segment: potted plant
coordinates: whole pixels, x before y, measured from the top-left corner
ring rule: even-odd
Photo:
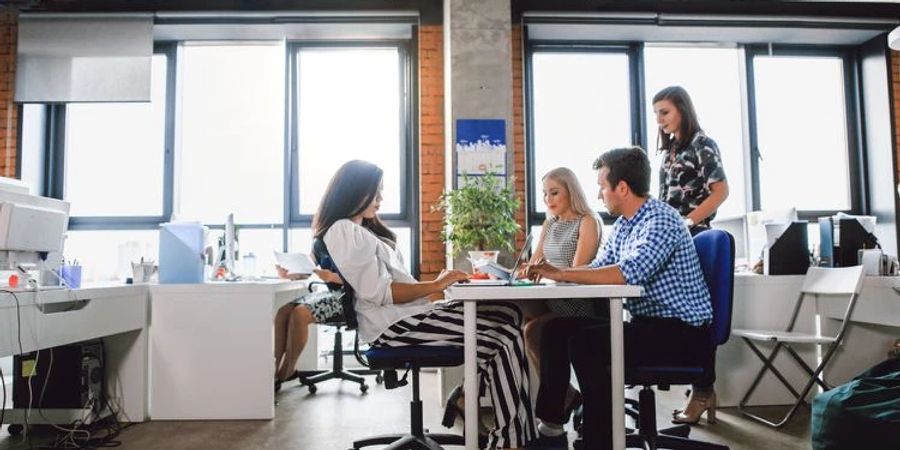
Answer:
[[[441,237],[444,242],[451,244],[451,253],[454,257],[465,251],[470,251],[470,259],[489,259],[495,261],[500,250],[514,251],[512,238],[521,228],[514,218],[520,204],[513,189],[508,186],[503,179],[492,173],[488,173],[482,176],[471,176],[463,175],[461,187],[451,191],[444,192],[432,209],[444,212],[444,221]]]

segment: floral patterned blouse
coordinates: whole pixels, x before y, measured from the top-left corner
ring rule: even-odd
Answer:
[[[710,185],[717,182],[726,181],[726,176],[722,165],[720,153],[715,142],[699,130],[693,137],[689,145],[682,150],[675,153],[674,159],[667,150],[659,175],[659,199],[675,208],[683,217],[688,215],[711,195]],[[715,212],[698,224],[707,227],[715,216]]]

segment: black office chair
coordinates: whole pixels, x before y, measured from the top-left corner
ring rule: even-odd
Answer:
[[[332,369],[325,371],[298,371],[297,375],[299,382],[307,387],[310,393],[315,393],[317,389],[317,383],[333,379],[345,380],[358,383],[361,393],[367,392],[368,387],[362,375],[376,375],[376,383],[380,384],[382,380],[381,370],[357,369],[345,370],[343,364],[343,357],[350,352],[345,352],[343,348],[342,329],[349,331],[356,329],[358,325],[353,305],[354,297],[352,288],[347,285],[314,282],[309,285],[311,289],[316,285],[323,285],[333,291],[343,291],[342,304],[343,314],[318,325],[334,327],[335,331],[332,358]],[[319,239],[314,239],[313,244],[313,254],[319,266],[336,273],[340,274],[328,253],[324,243]]]

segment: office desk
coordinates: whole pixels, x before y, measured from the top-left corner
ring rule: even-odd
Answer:
[[[274,350],[273,321],[276,310],[307,291],[307,282],[272,281],[161,285],[151,285],[151,317],[150,350],[151,384],[150,413],[151,419],[272,419],[274,415]]]
[[[108,395],[121,406],[122,416],[118,419],[137,422],[146,420],[148,391],[147,374],[147,310],[148,292],[146,286],[89,287],[72,290],[53,289],[40,291],[36,296],[34,292],[18,292],[18,319],[16,301],[12,294],[0,292],[0,358],[93,339],[103,338],[105,351],[105,374],[107,382]],[[42,415],[32,414],[28,423],[67,423],[77,418],[64,410],[48,410]],[[22,423],[21,410],[7,410],[7,423]],[[21,349],[18,341],[21,330]]]
[[[477,406],[478,396],[471,394],[478,392],[477,379],[476,344],[476,302],[481,301],[501,300],[508,301],[536,301],[555,298],[580,298],[610,300],[610,324],[612,360],[611,375],[612,373],[613,440],[614,448],[624,448],[624,374],[622,312],[622,299],[630,297],[639,297],[643,290],[640,286],[582,285],[549,285],[530,286],[452,286],[445,291],[445,298],[464,301],[464,391],[470,395],[465,395],[465,417],[470,418],[477,417]],[[477,420],[465,420],[466,450],[477,450]]]

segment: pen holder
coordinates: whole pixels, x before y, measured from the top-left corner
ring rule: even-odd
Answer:
[[[81,287],[82,273],[82,266],[70,265],[62,265],[60,269],[60,276],[64,281],[67,287],[71,289],[77,289]]]

